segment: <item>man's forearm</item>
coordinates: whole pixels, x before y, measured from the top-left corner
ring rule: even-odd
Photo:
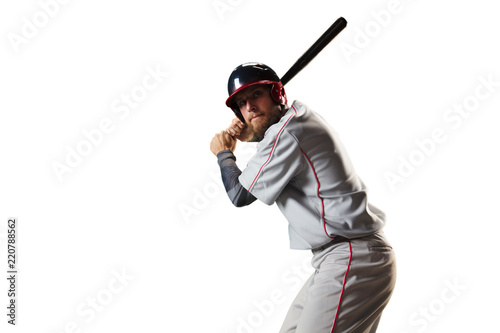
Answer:
[[[222,180],[230,200],[235,206],[240,207],[248,205],[254,202],[257,199],[240,184],[238,177],[242,172],[236,164],[236,158],[233,153],[229,150],[222,150],[217,155],[218,161],[221,171]]]

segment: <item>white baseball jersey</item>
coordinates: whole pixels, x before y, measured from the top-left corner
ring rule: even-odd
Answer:
[[[295,101],[279,122],[269,127],[263,140],[258,143],[257,151],[239,177],[241,184],[254,196],[268,205],[276,203],[289,222],[290,248],[295,249],[313,249],[328,243],[337,235],[351,239],[370,235],[382,229],[385,223],[385,216],[380,210],[368,203],[366,187],[357,175],[345,150],[337,135],[320,116],[299,101]]]

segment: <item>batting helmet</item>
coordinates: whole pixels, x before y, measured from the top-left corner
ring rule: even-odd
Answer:
[[[252,62],[243,64],[234,69],[229,78],[228,83],[228,92],[229,96],[226,101],[226,105],[231,108],[238,118],[244,123],[245,122],[238,106],[234,103],[233,98],[240,91],[250,86],[258,84],[268,84],[271,86],[270,91],[271,96],[279,104],[284,105],[287,103],[287,99],[283,85],[275,71],[265,64]]]

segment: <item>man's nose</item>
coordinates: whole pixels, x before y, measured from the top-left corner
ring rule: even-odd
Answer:
[[[248,98],[246,105],[247,111],[250,112],[254,112],[255,110],[255,106],[251,100],[249,99]]]

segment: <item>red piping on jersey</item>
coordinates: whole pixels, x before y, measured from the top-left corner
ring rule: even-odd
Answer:
[[[301,149],[301,151],[306,158],[311,167],[312,170],[314,175],[317,182],[317,195],[320,200],[322,208],[322,213],[321,211],[322,216],[322,220],[325,233],[328,237],[332,239],[336,237],[334,237],[330,236],[326,229],[325,211],[324,202],[323,198],[321,197],[319,192],[320,188],[320,183],[313,165],[311,161],[305,152]]]
[[[331,333],[333,333],[338,317],[342,299],[344,293],[347,277],[350,268],[352,257],[352,250],[351,241],[348,241],[350,254],[349,260],[346,272],[344,278],[342,289],[335,317]]]
[[[255,182],[259,176],[261,172],[264,167],[269,161],[270,160],[276,145],[277,141],[278,138],[280,134],[289,121],[294,115],[293,113],[286,121],[285,123],[279,131],[275,139],[269,155],[268,158],[263,164],[259,170],[253,181],[250,186],[249,185],[248,191],[252,191],[251,190]],[[292,106],[292,107],[295,112],[296,115],[297,113],[297,111],[293,105]]]

